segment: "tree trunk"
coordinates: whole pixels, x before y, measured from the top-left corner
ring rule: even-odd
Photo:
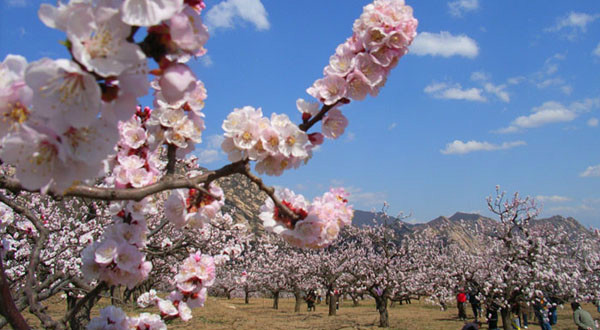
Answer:
[[[302,303],[302,293],[299,289],[295,289],[294,291],[295,301],[294,312],[298,313],[300,311]]]
[[[0,293],[2,297],[0,300],[0,313],[12,327],[13,329],[20,330],[26,330],[31,328],[27,323],[25,319],[17,307],[11,293],[10,287],[4,269],[2,262],[2,258],[0,258]]]
[[[337,295],[336,295],[332,293],[332,294],[329,295],[329,314],[327,315],[331,316],[336,315],[336,311]]]
[[[277,291],[274,291],[273,294],[273,309],[278,309],[279,293],[281,292]]]
[[[245,290],[245,295],[244,300],[245,304],[249,304],[249,296],[250,292],[247,290]]]
[[[512,330],[511,321],[511,316],[510,309],[506,307],[501,309],[501,316],[502,320],[503,330]]]
[[[120,305],[121,301],[120,288],[120,286],[111,286],[110,291],[111,301],[111,305],[115,306]]]
[[[231,298],[231,290],[229,289],[225,289],[226,297],[229,301]]]
[[[380,322],[379,327],[383,327],[385,328],[389,327],[389,319],[387,307],[387,298],[383,297],[377,297],[375,298],[376,302],[376,307],[379,312],[380,316]]]
[[[68,320],[69,326],[71,330],[85,330],[91,319],[91,311],[94,306],[96,302],[96,298],[91,298],[72,318]],[[67,294],[67,308],[70,310],[76,305],[79,300],[74,293],[70,294]]]
[[[359,301],[358,296],[354,295],[351,295],[351,298],[353,302],[353,306],[359,306]]]

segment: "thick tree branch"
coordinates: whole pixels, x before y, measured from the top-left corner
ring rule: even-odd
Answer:
[[[228,176],[235,173],[243,173],[246,161],[234,162],[214,171],[208,171],[191,178],[170,176],[165,176],[159,181],[153,184],[139,188],[119,189],[98,187],[79,184],[74,185],[61,195],[50,192],[48,194],[55,197],[70,196],[84,197],[102,200],[132,200],[139,201],[148,196],[162,191],[183,188],[190,188],[198,189],[198,186],[209,183],[219,178]],[[17,193],[21,191],[39,192],[39,189],[28,189],[22,186],[18,180],[4,176],[0,176],[0,189],[6,189],[12,192]]]
[[[13,329],[18,330],[27,330],[31,329],[20,312],[15,303],[12,297],[10,287],[7,279],[2,261],[0,257],[0,293],[2,297],[0,300],[0,313],[12,327]]]

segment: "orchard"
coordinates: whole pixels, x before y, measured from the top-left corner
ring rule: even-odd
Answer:
[[[287,188],[267,186],[261,176],[293,175],[289,170],[307,166],[321,144],[342,137],[349,123],[343,106],[384,92],[385,81],[407,52],[417,33],[418,22],[405,0],[376,0],[364,7],[345,42],[335,47],[323,72],[296,102],[297,118],[275,113],[268,115],[260,108],[248,105],[234,109],[222,119],[222,149],[230,163],[215,169],[201,168],[193,152],[202,142],[206,116],[215,116],[204,109],[210,91],[188,64],[205,56],[209,32],[203,22],[204,0],[74,0],[39,6],[38,18],[49,28],[64,32],[67,58],[28,61],[21,55],[7,55],[0,65],[0,293],[0,326],[10,325],[14,329],[31,329],[23,314],[32,313],[46,329],[164,329],[175,320],[191,321],[195,309],[204,307],[208,295],[242,295],[246,302],[258,293],[273,297],[273,309],[283,293],[294,296],[298,313],[309,291],[321,291],[329,306],[329,315],[336,315],[336,300],[346,295],[356,303],[368,296],[375,301],[381,327],[389,327],[388,304],[418,297],[443,306],[454,300],[456,287],[475,288],[481,302],[499,307],[505,330],[509,330],[511,307],[558,296],[562,301],[594,301],[600,298],[600,260],[598,234],[573,240],[558,232],[528,226],[540,211],[534,200],[500,191],[488,199],[488,209],[499,217],[495,234],[480,233],[478,239],[488,247],[478,253],[468,252],[426,231],[401,238],[393,221],[362,227],[352,226],[353,210],[347,189],[334,186],[311,200]],[[266,232],[253,234],[246,222],[238,222],[223,208],[226,196],[216,180],[241,174],[268,196],[257,215]],[[64,294],[67,313],[59,317],[50,314],[44,303]],[[158,313],[125,314],[122,303],[157,308]],[[114,297],[111,305],[92,314],[102,295]],[[139,99],[151,94],[152,104],[139,104]]]

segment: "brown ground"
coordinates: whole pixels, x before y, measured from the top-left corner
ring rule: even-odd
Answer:
[[[343,301],[336,316],[327,316],[327,306],[323,304],[318,305],[315,312],[307,312],[305,303],[300,313],[294,313],[294,299],[280,299],[280,305],[278,310],[272,309],[272,299],[255,298],[250,300],[250,304],[244,304],[243,299],[230,299],[209,297],[204,308],[194,309],[194,319],[187,323],[177,322],[169,323],[169,329],[216,329],[235,329],[239,330],[256,329],[318,329],[331,330],[354,329],[378,329],[379,315],[374,306],[374,300],[362,300],[359,307],[353,307],[351,301]],[[398,305],[389,308],[390,329],[409,330],[460,330],[465,322],[456,319],[457,313],[455,307],[445,311],[440,311],[439,307],[420,301],[415,301],[409,305]],[[564,309],[558,308],[558,324],[553,326],[553,330],[577,329],[572,320],[570,306],[566,305]],[[65,308],[65,302],[54,301],[49,306],[51,313],[62,313]],[[138,308],[128,307],[123,307],[130,316],[145,311]],[[584,308],[590,312],[594,318],[599,318],[599,314],[595,310],[593,305],[585,305]],[[530,324],[529,329],[540,329],[538,324]],[[106,305],[102,300],[100,308]],[[482,329],[487,329],[487,325],[483,324]],[[471,311],[468,307],[468,316]],[[33,327],[39,324],[32,323]]]

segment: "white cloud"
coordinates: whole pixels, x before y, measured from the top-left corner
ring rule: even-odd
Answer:
[[[356,134],[352,132],[348,132],[346,136],[346,139],[344,139],[348,142],[351,142],[355,140],[356,138]]]
[[[599,56],[600,58],[600,41],[597,46],[594,50],[592,54],[596,56]]]
[[[470,79],[477,82],[481,83],[485,91],[490,94],[495,95],[499,99],[504,102],[510,102],[510,98],[509,93],[505,91],[506,87],[506,84],[496,85],[489,81],[491,78],[489,74],[481,71],[477,71],[472,73]]]
[[[499,133],[510,133],[519,131],[522,129],[539,127],[547,124],[563,122],[569,122],[573,120],[577,117],[577,113],[575,111],[571,110],[557,102],[549,101],[533,109],[533,114],[525,116],[520,116],[511,122],[511,123],[508,127],[498,130]]]
[[[600,14],[589,15],[591,14],[583,13],[572,12],[557,20],[556,24],[551,27],[546,29],[546,31],[555,32],[559,31],[566,28],[578,29],[583,32],[585,32],[587,28],[587,25],[591,23],[600,17]]]
[[[470,78],[474,81],[485,81],[483,82],[490,80],[490,75],[487,73],[481,71],[477,71],[472,73]]]
[[[354,209],[364,209],[368,210],[372,208],[380,209],[387,198],[386,193],[382,192],[370,192],[364,191],[360,188],[352,186],[344,188],[350,194],[348,198],[349,202],[354,205]]]
[[[208,55],[202,55],[204,56],[200,57],[200,63],[205,67],[211,67],[213,64],[212,58]]]
[[[25,0],[8,0],[4,2],[10,7],[26,7],[27,5],[27,1]]]
[[[447,144],[445,149],[439,151],[443,154],[449,155],[452,154],[466,154],[471,152],[482,151],[487,151],[504,150],[520,146],[527,145],[524,141],[505,142],[499,145],[486,142],[472,141],[465,142],[458,140],[456,140],[451,143]]]
[[[598,118],[591,118],[587,121],[587,125],[591,127],[597,127],[599,123],[599,122]]]
[[[441,31],[439,34],[424,32],[418,34],[410,47],[410,53],[422,56],[427,55],[448,57],[457,55],[469,58],[475,58],[478,54],[479,50],[476,41],[465,35],[454,36],[446,31]]]
[[[397,127],[397,123],[395,122],[392,123],[388,126],[388,130],[392,130]]]
[[[586,113],[592,110],[592,109],[600,107],[600,98],[587,98],[582,101],[578,101],[574,102],[570,105],[570,108],[577,112],[582,113]]]
[[[455,0],[457,1],[452,1],[448,3],[448,5],[451,15],[458,17],[462,16],[464,12],[471,11],[473,11],[479,8],[479,5],[478,0]]]
[[[462,89],[461,85],[457,84],[451,85],[444,83],[433,83],[425,87],[424,92],[431,95],[436,98],[472,101],[484,102],[487,100],[482,94],[482,89],[476,88]]]
[[[225,154],[221,150],[221,144],[225,138],[221,135],[210,135],[212,136],[205,137],[203,143],[199,146],[203,146],[203,148],[198,148],[192,153],[198,157],[198,164],[207,164],[215,162],[221,160],[225,158]]]
[[[270,24],[267,18],[267,13],[263,5],[260,0],[225,0],[215,5],[208,10],[206,14],[206,23],[210,30],[213,30],[219,28],[233,28],[236,21],[240,20],[250,22],[259,30],[267,30],[270,28]]]
[[[591,166],[590,166],[578,176],[583,177],[600,177],[600,163],[599,165]]]
[[[511,85],[515,85],[519,84],[524,81],[526,80],[526,78],[522,76],[518,76],[516,77],[512,77],[507,80],[507,83]]]
[[[485,83],[484,88],[486,92],[493,94],[497,97],[504,102],[510,102],[510,98],[509,94],[505,91],[506,85],[502,84],[503,85],[494,85],[491,83]]]
[[[198,163],[203,164],[207,164],[218,161],[222,158],[221,155],[220,151],[212,149],[202,149],[197,152],[193,153],[198,156]]]
[[[549,196],[539,195],[535,197],[535,200],[540,202],[544,202],[559,203],[571,201],[571,198],[566,197],[562,196],[555,195]]]

